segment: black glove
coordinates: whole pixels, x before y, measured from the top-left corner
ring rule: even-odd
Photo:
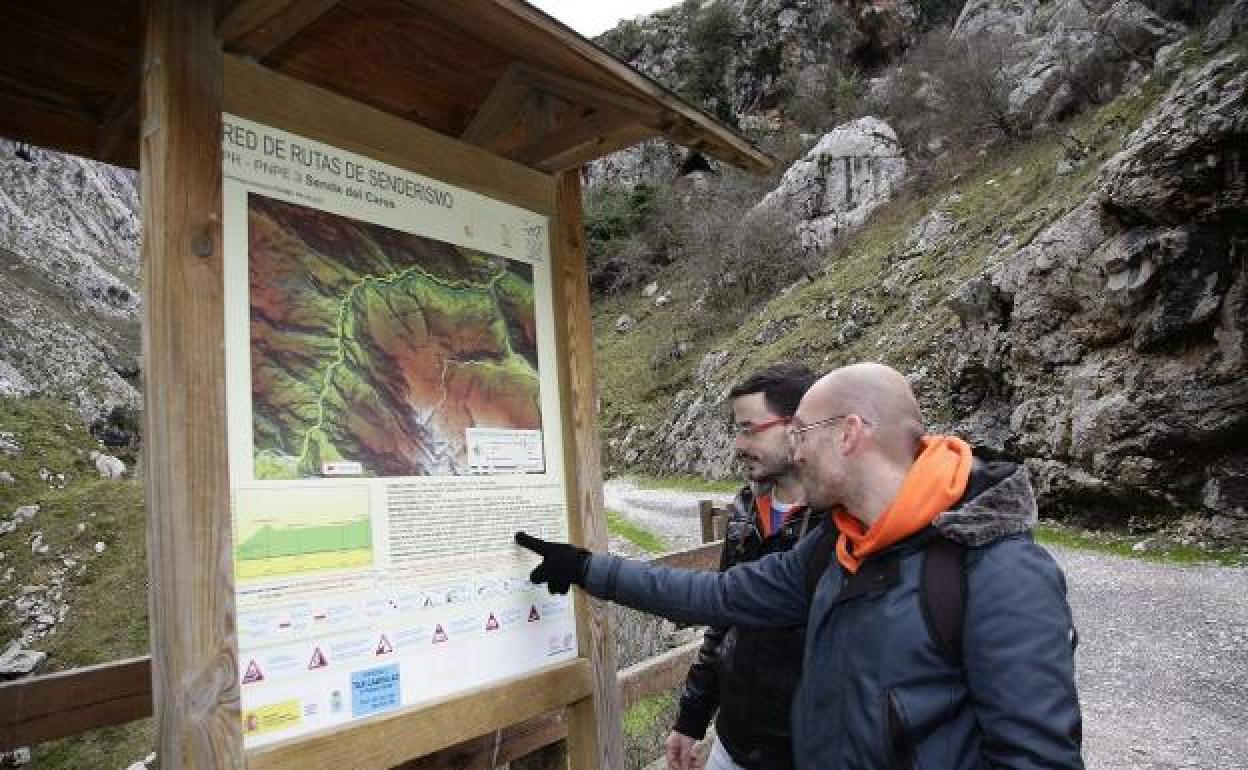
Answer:
[[[590,551],[567,543],[545,541],[521,531],[515,534],[515,543],[541,556],[543,560],[531,573],[529,579],[534,584],[546,583],[550,592],[554,594],[567,594],[571,584],[583,585],[588,568]]]

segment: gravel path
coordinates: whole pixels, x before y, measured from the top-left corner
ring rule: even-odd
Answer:
[[[689,548],[701,543],[701,535],[698,502],[703,499],[710,499],[721,505],[731,501],[733,495],[717,493],[694,494],[677,490],[657,489],[642,489],[628,479],[613,479],[604,484],[605,508],[618,512],[634,523],[662,537],[672,550]]]
[[[1077,664],[1084,723],[1084,753],[1087,770],[1248,770],[1248,568],[1188,567],[1133,560],[1092,551],[1052,548],[1066,573],[1072,607],[1080,635]],[[605,484],[607,506],[668,539],[675,548],[692,546],[701,540],[696,501],[709,496],[670,490],[640,490],[625,480]]]

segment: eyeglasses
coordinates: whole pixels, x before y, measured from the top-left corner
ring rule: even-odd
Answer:
[[[788,427],[787,436],[790,444],[795,446],[803,441],[806,432],[818,427],[829,424],[835,421],[843,419],[854,415],[846,414],[824,418],[808,424]],[[858,418],[865,424],[870,425],[871,423],[863,417]]]
[[[732,427],[733,434],[737,437],[746,437],[753,436],[776,425],[790,423],[792,418],[786,417],[779,417],[757,423],[745,424],[734,424]]]

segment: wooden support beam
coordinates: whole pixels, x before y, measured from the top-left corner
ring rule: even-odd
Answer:
[[[247,55],[259,62],[324,15],[337,4],[339,0],[238,0],[222,22],[220,32],[224,45],[228,50]]]
[[[146,10],[142,104],[141,171],[144,403],[143,419],[153,696],[158,736],[157,750],[163,770],[243,770],[231,557],[231,528],[226,441],[221,199],[222,187],[221,124],[223,62],[213,3],[208,0],[148,0]]]
[[[490,148],[516,124],[516,117],[531,94],[532,88],[519,78],[519,65],[513,64],[500,76],[460,137],[463,141],[482,147]]]
[[[535,165],[539,170],[550,173],[577,170],[586,163],[615,151],[629,147],[658,135],[657,131],[647,126],[634,124],[626,126],[610,134],[593,138],[583,143],[566,149],[540,161]]]
[[[714,506],[712,500],[701,500],[699,503],[699,514],[702,542],[707,543],[713,540],[714,527],[713,526]]]
[[[0,135],[8,139],[27,142],[63,152],[90,157],[94,147],[96,133],[94,119],[86,112],[57,103],[51,103],[8,90],[0,82]]]
[[[556,182],[557,215],[552,226],[552,275],[555,305],[564,309],[556,318],[557,357],[561,363],[560,384],[565,463],[564,468],[569,497],[570,540],[593,550],[605,551],[608,543],[603,503],[601,453],[593,363],[594,354],[583,228],[579,169],[558,175]],[[569,766],[575,770],[622,767],[621,713],[615,675],[617,661],[610,606],[577,591],[577,629],[581,656],[590,660],[594,674],[593,697],[569,707]]]
[[[473,690],[432,705],[422,704],[300,738],[250,751],[247,766],[250,770],[386,770],[402,763],[506,726],[526,721],[569,703],[587,698],[592,692],[593,675],[586,660],[576,659],[541,671]]]
[[[0,751],[77,734],[101,727],[122,724],[151,715],[151,658],[143,657],[56,673],[31,679],[0,683]]]
[[[517,66],[519,79],[533,87],[559,96],[564,99],[588,106],[602,108],[612,108],[632,114],[637,121],[657,123],[665,113],[660,107],[650,102],[587,83],[565,75],[527,64]]]
[[[137,148],[138,118],[140,103],[140,57],[136,58],[125,81],[114,95],[108,106],[102,114],[96,136],[95,157],[103,162],[116,163],[130,152],[129,148],[133,147]],[[130,160],[126,165],[133,165],[134,161]]]
[[[539,136],[506,153],[509,158],[525,165],[537,166],[548,159],[556,157],[574,148],[599,140],[633,124],[634,120],[626,113],[613,109],[597,111],[588,116],[573,116],[566,127]]]

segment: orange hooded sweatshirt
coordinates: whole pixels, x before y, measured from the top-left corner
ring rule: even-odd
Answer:
[[[904,480],[896,497],[869,529],[843,508],[834,512],[834,520],[840,532],[836,547],[838,560],[850,573],[855,573],[865,559],[919,532],[961,498],[966,488],[972,465],[971,447],[960,438],[949,436],[927,436],[922,440],[920,453]]]

